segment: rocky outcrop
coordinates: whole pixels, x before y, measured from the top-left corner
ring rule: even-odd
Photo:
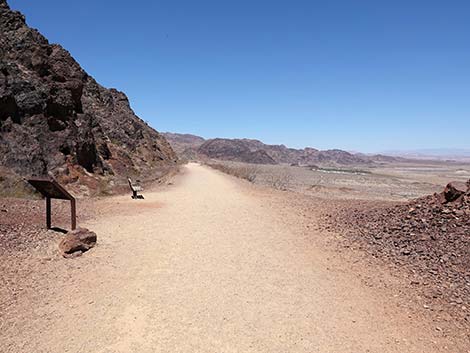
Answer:
[[[50,44],[38,31],[27,26],[23,14],[11,11],[4,0],[0,0],[0,164],[22,176],[40,176],[51,173],[64,182],[81,182],[84,176],[92,175],[97,178],[140,174],[150,177],[162,169],[174,163],[176,159],[174,152],[163,136],[149,126],[134,114],[124,93],[103,87],[87,74],[65,49],[58,45]]]
[[[442,197],[443,202],[453,202],[457,200],[463,196],[468,190],[468,182],[466,183],[452,182],[448,184],[447,185],[441,195]]]
[[[67,257],[72,254],[76,254],[80,255],[95,246],[97,241],[97,234],[85,228],[79,228],[74,230],[67,233],[64,237],[59,244],[59,249],[64,256]]]

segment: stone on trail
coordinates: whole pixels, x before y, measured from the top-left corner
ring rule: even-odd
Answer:
[[[72,257],[69,255],[77,253],[77,255],[82,255],[80,254],[87,251],[91,248],[95,246],[97,239],[97,234],[85,228],[78,228],[78,229],[68,232],[59,244],[59,248],[62,253],[65,257]]]

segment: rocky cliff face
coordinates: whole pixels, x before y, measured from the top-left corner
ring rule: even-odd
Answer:
[[[22,14],[10,10],[5,0],[0,0],[0,165],[21,176],[39,176],[51,173],[66,182],[81,182],[90,177],[96,178],[137,175],[151,178],[176,162],[176,156],[164,137],[145,123],[134,114],[124,93],[103,87],[84,71],[65,49],[58,45],[51,44],[36,30],[28,27]]]

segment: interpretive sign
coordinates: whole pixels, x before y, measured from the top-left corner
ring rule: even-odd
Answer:
[[[63,187],[55,180],[51,178],[34,178],[27,181],[39,192],[45,197],[46,201],[46,225],[49,230],[51,227],[51,199],[70,200],[71,204],[71,226],[72,230],[76,229],[76,201],[74,197]]]

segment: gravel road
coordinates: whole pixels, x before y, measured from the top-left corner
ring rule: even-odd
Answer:
[[[98,233],[99,245],[78,259],[56,261],[63,272],[50,279],[51,294],[32,309],[20,311],[13,323],[9,314],[0,338],[7,352],[240,352],[408,352],[466,352],[440,334],[431,323],[416,318],[397,306],[391,293],[376,290],[364,284],[353,271],[344,266],[336,266],[343,260],[315,245],[314,237],[300,237],[295,227],[280,216],[282,212],[256,196],[250,185],[196,164],[189,164],[175,184],[164,189],[144,192],[145,200],[134,201],[127,196],[114,197],[96,202],[103,215],[84,225]]]

